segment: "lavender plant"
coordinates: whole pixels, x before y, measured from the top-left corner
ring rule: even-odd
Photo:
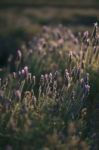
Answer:
[[[54,27],[43,27],[42,34],[34,38],[28,43],[28,47],[24,46],[19,50],[17,52],[17,57],[15,60],[16,71],[12,73],[9,72],[9,66],[8,66],[6,75],[0,78],[0,136],[2,139],[0,144],[7,149],[25,149],[24,145],[26,145],[26,149],[35,149],[39,150],[52,149],[50,150],[59,149],[65,150],[74,149],[82,149],[86,150],[90,148],[86,142],[82,140],[83,135],[82,131],[84,131],[86,121],[87,107],[87,100],[91,89],[90,84],[90,78],[89,69],[95,65],[98,69],[99,59],[99,46],[98,48],[99,41],[98,30],[97,32],[98,25],[94,23],[94,29],[91,35],[88,31],[84,32],[80,38],[75,36],[71,31],[66,29],[64,26]],[[76,128],[76,122],[79,125]],[[6,140],[9,140],[7,145]],[[15,148],[14,145],[18,145]],[[24,53],[24,48],[26,53]]]

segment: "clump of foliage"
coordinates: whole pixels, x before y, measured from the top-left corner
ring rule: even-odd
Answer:
[[[48,27],[44,26],[43,29],[42,34],[35,36],[27,45],[22,45],[21,50],[17,50],[16,57],[13,62],[13,54],[8,59],[8,65],[3,77],[1,75],[0,84],[0,140],[0,144],[1,148],[18,150],[16,149],[37,150],[67,150],[71,149],[75,150],[78,149],[87,150],[93,147],[96,147],[93,142],[93,138],[97,133],[89,132],[88,127],[89,114],[88,113],[89,109],[88,104],[91,100],[90,93],[93,92],[94,83],[93,76],[93,67],[97,72],[99,63],[99,49],[98,45],[99,43],[98,26],[95,22],[94,27],[92,34],[87,31],[83,33],[79,33],[77,37],[73,33],[61,25],[57,27]],[[12,61],[15,67],[15,72],[10,73]]]

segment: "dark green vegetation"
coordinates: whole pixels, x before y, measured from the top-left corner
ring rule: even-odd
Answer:
[[[98,26],[95,22],[94,27],[91,31],[80,32],[75,34],[69,29],[62,25],[56,26],[43,26],[36,34],[32,39],[27,42],[20,43],[20,50],[18,49],[16,50],[16,54],[10,54],[7,60],[7,67],[0,70],[0,139],[0,148],[6,150],[10,149],[17,150],[77,150],[87,150],[94,149],[98,150],[98,124],[99,120],[98,118],[99,112],[98,114],[99,102],[98,104],[99,96],[99,77],[99,39]],[[19,42],[20,40],[20,36],[18,36]],[[14,72],[11,72],[13,67]]]
[[[47,0],[27,0],[29,1],[25,0],[13,0],[15,1],[11,0],[1,0],[0,3],[2,4],[6,4],[6,3],[10,4],[14,3],[12,4],[17,4],[15,3],[20,4],[24,4],[22,3],[27,4],[57,4],[55,5],[60,4],[64,4],[68,5],[66,4],[72,5],[76,5],[76,6],[80,4],[81,6],[81,4],[85,6],[85,5],[89,5],[90,3],[90,5],[94,4],[98,4],[99,2],[98,0],[89,0],[85,1],[79,0],[49,0],[51,1]]]

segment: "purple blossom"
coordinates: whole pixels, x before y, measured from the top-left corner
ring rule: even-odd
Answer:
[[[89,93],[90,89],[90,85],[89,84],[85,84],[84,89],[84,96],[87,96]]]
[[[15,90],[14,94],[16,99],[19,100],[21,99],[21,94],[20,90]]]

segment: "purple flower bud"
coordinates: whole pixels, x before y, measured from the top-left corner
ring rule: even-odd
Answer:
[[[25,75],[25,72],[23,68],[21,71],[22,75]]]
[[[15,90],[15,94],[14,92],[16,99],[20,100],[21,98],[21,94],[20,90]]]
[[[84,37],[88,38],[89,32],[87,31],[84,32]]]
[[[82,38],[83,42],[86,42],[87,38],[88,40],[89,32],[87,31],[85,31],[83,35],[83,40]]]
[[[90,90],[90,86],[88,84],[84,86],[86,87],[85,88],[88,93]]]
[[[28,73],[28,67],[26,66],[25,65],[24,69],[21,70],[21,72],[22,76],[27,78],[28,76],[29,71]]]
[[[28,73],[28,66],[25,66],[24,69],[26,76]]]
[[[45,82],[48,83],[49,79],[49,78],[48,74],[45,74],[44,79],[45,77]]]
[[[11,145],[7,145],[5,150],[13,150],[13,149]]]
[[[90,90],[90,86],[87,84],[85,84],[84,89],[84,96],[87,96],[88,95]]]
[[[21,72],[22,78],[25,78],[26,77],[24,69],[22,69]],[[20,77],[20,74],[19,75]]]

